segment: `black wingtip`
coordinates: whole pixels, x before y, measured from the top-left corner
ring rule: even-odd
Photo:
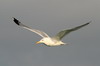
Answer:
[[[93,21],[89,21],[88,23],[84,24],[84,26],[89,24]]]
[[[20,23],[16,18],[12,17],[14,20],[13,20],[17,25],[21,25],[18,23]]]
[[[88,24],[89,24],[93,21],[89,21]]]
[[[85,26],[91,23],[93,21],[91,21],[87,22],[88,23],[81,25],[84,26]]]

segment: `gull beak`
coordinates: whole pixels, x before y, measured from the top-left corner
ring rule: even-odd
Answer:
[[[37,41],[39,42],[36,42],[36,44],[40,44],[42,42]]]

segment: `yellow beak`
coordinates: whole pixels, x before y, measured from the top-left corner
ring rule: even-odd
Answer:
[[[36,42],[36,44],[40,44],[42,42],[37,41],[39,42]]]

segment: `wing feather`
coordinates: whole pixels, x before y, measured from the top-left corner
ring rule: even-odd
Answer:
[[[20,26],[33,32],[41,36],[42,37],[49,37],[45,32],[35,29],[31,29],[31,28],[23,24],[18,20],[17,20],[15,17],[13,21],[16,23],[16,24]]]
[[[59,32],[54,38],[60,40],[65,36],[70,33],[70,32],[75,31],[89,24],[91,21],[89,22],[84,24],[80,26],[75,27],[71,29],[64,30]]]

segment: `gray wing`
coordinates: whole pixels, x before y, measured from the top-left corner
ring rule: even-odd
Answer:
[[[32,29],[29,27],[23,24],[18,20],[17,20],[15,17],[13,21],[16,23],[16,24],[20,26],[33,32],[41,36],[42,37],[50,37],[44,32],[39,30],[33,29]]]
[[[70,32],[75,31],[89,24],[91,21],[89,22],[84,24],[80,26],[78,26],[74,28],[61,31],[55,36],[54,37],[55,39],[60,40],[65,36],[70,33]]]

